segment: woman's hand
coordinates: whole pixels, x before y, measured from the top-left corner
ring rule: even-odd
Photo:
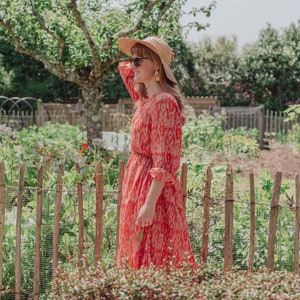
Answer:
[[[153,221],[155,213],[155,206],[157,205],[150,204],[146,202],[141,208],[136,221],[136,225],[141,227],[145,227],[151,225]]]

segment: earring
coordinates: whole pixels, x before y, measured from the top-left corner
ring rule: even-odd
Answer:
[[[158,70],[156,70],[154,74],[155,78],[155,81],[159,82],[160,80]]]

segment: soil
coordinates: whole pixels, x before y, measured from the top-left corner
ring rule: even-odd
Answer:
[[[255,177],[259,176],[265,169],[269,170],[270,174],[274,178],[277,171],[282,172],[282,178],[287,179],[294,179],[296,174],[300,174],[300,151],[293,149],[289,146],[274,142],[269,146],[269,150],[261,150],[258,158],[250,158],[243,156],[228,158],[225,159],[221,157],[217,158],[213,165],[217,165],[226,163],[231,165],[235,173],[237,173],[239,177],[248,177],[251,170],[253,171]]]

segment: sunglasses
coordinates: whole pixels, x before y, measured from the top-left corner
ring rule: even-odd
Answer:
[[[152,59],[150,58],[137,57],[131,60],[131,62],[132,66],[137,67],[138,67],[142,64],[143,60],[148,59]]]

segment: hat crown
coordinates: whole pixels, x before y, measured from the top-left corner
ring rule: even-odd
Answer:
[[[172,60],[173,54],[172,55],[173,52],[170,46],[162,39],[158,37],[152,36],[146,38],[142,41],[144,41],[152,45],[151,49],[157,54],[160,56],[161,60],[165,61],[168,64],[170,64]]]

